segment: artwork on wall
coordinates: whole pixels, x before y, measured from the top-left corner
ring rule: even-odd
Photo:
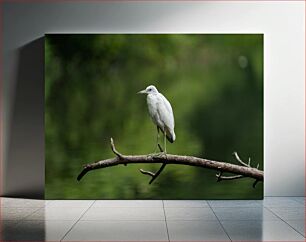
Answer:
[[[45,199],[263,199],[263,34],[46,34],[45,42]]]

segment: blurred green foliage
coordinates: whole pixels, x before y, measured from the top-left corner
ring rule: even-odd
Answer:
[[[263,195],[263,183],[259,183],[254,190],[252,186],[253,180],[248,178],[239,180],[216,182],[215,171],[194,167],[169,165],[152,185],[148,185],[149,177],[142,175],[137,169],[142,168],[154,171],[158,169],[159,164],[119,166],[90,172],[78,183],[76,179],[84,164],[114,156],[110,148],[110,137],[114,138],[118,150],[127,154],[146,154],[154,152],[156,129],[148,115],[145,96],[135,94],[152,83],[171,101],[175,116],[177,140],[172,144],[168,143],[167,149],[169,153],[198,156],[227,162],[236,163],[231,154],[236,150],[245,161],[251,156],[254,165],[260,164],[263,169],[263,35],[257,34],[151,34],[101,34],[93,35],[64,34],[56,35],[52,34],[45,37],[45,137],[46,159],[46,183],[45,198],[50,199],[260,199]]]

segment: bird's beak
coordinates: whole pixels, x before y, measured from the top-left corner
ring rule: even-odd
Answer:
[[[143,91],[139,91],[138,94],[146,94],[146,90],[141,90]]]

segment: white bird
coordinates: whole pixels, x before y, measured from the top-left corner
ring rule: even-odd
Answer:
[[[157,127],[157,136],[156,149],[158,146],[159,134],[159,130],[163,131],[164,139],[164,151],[166,154],[166,137],[169,142],[173,143],[175,141],[176,137],[174,130],[174,118],[173,111],[171,105],[167,99],[162,95],[164,94],[159,93],[156,87],[151,85],[144,90],[137,93],[142,94],[147,94],[147,102],[149,114],[153,122]]]

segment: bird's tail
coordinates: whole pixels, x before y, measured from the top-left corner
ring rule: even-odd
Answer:
[[[166,137],[169,142],[172,143],[175,141],[176,137],[175,132],[173,131],[171,132],[166,132]]]

